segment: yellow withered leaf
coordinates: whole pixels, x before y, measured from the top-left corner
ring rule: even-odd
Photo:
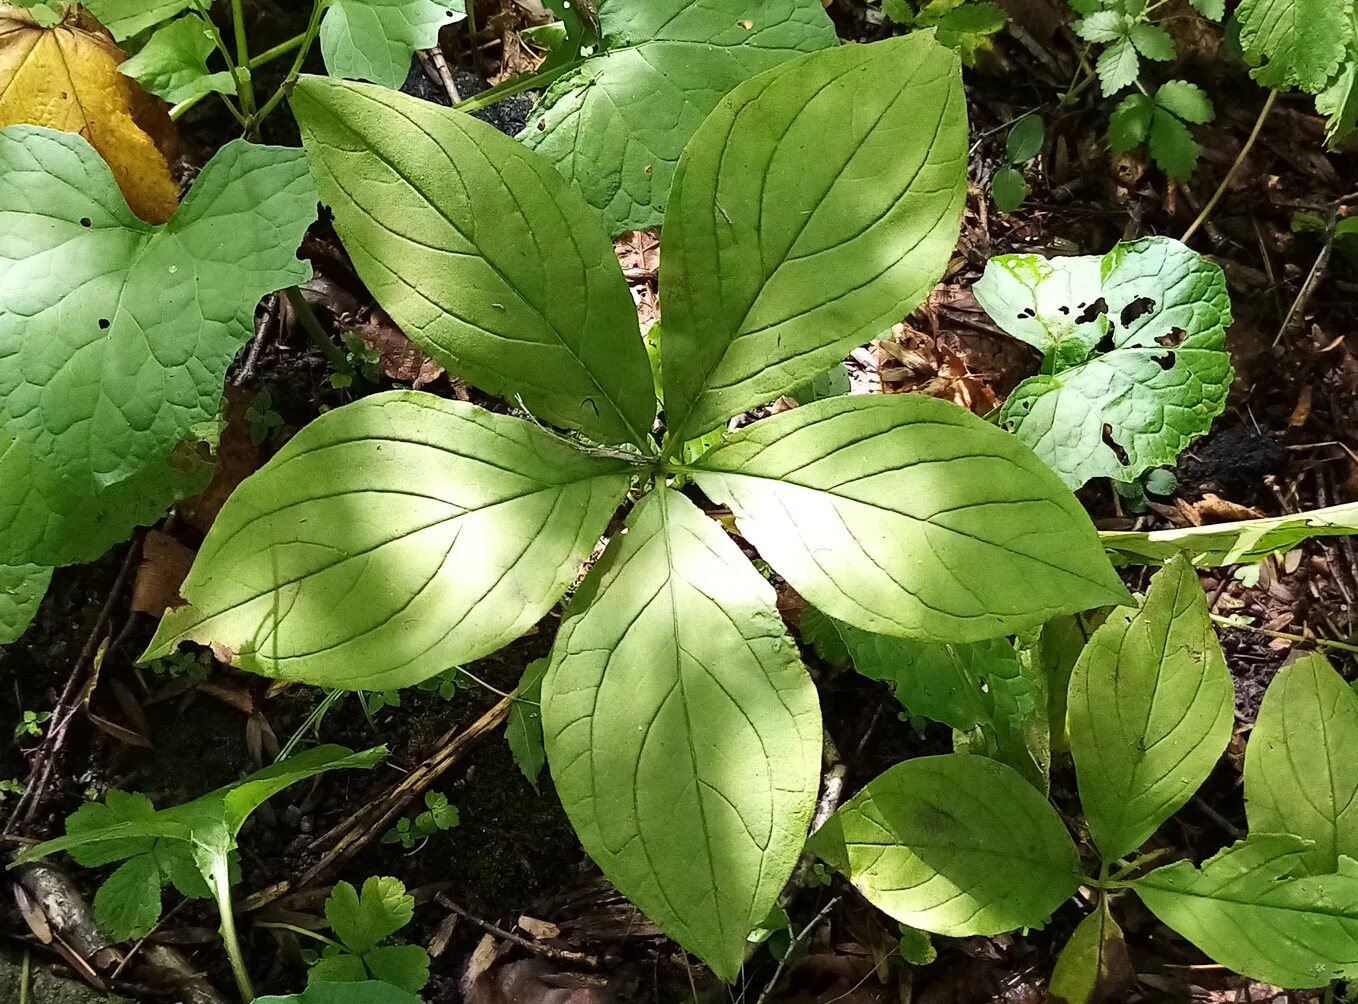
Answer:
[[[160,136],[167,144],[172,130],[165,110],[117,69],[126,56],[92,18],[73,5],[55,27],[42,27],[28,10],[0,3],[0,127],[22,123],[79,133],[101,154],[110,167],[130,207],[147,222],[163,223],[177,207],[178,193],[166,156],[154,137]]]

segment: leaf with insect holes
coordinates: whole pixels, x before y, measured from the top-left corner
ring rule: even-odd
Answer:
[[[547,659],[539,659],[527,664],[515,693],[516,698],[511,706],[506,728],[506,736],[514,761],[525,778],[537,789],[539,776],[546,761],[543,735],[541,701],[541,682],[551,662]]]
[[[803,53],[836,46],[835,29],[819,0],[702,0],[600,0],[596,5],[601,42],[594,54],[580,62],[546,90],[519,138],[553,165],[599,214],[610,233],[657,227],[665,216],[676,164],[697,127],[725,95],[743,81]]]
[[[1325,0],[1242,0],[1235,15],[1240,27],[1240,43],[1246,60],[1257,65],[1253,75],[1266,87],[1295,86],[1313,94],[1322,91],[1340,68],[1348,43],[1353,40],[1354,22],[1347,9],[1351,4]]]
[[[17,125],[0,132],[0,418],[9,434],[62,480],[103,491],[166,461],[182,443],[197,441],[200,428],[218,417],[225,370],[252,332],[254,311],[263,295],[307,279],[311,268],[295,256],[302,235],[315,217],[315,193],[299,151],[235,141],[222,148],[204,168],[171,220],[159,228],[141,221],[128,209],[108,167],[90,145],[76,135]]]
[[[413,917],[415,901],[397,878],[373,876],[365,880],[360,894],[349,882],[337,882],[325,904],[325,914],[334,936],[343,948],[329,947],[308,973],[308,985],[370,979],[378,979],[407,991],[418,992],[429,980],[429,955],[418,945],[382,945],[385,940],[409,924]]]
[[[1358,858],[1358,696],[1320,653],[1309,653],[1288,664],[1269,683],[1246,749],[1244,779],[1249,833],[1288,833],[1313,842],[1302,858],[1302,864],[1311,875],[1337,871],[1341,857]]]
[[[859,395],[816,402],[748,425],[692,465],[692,477],[709,497],[731,507],[741,533],[770,565],[819,610],[867,631],[948,643],[979,641],[1037,625],[1057,615],[1128,600],[1128,594],[1102,554],[1087,514],[1061,482],[1019,441],[955,405],[919,395]]]
[[[1285,553],[1307,540],[1319,537],[1358,535],[1358,503],[1350,503],[1290,515],[1160,531],[1106,531],[1099,534],[1103,545],[1119,564],[1158,564],[1180,553],[1186,554],[1196,566],[1206,568],[1257,562],[1268,556]]]
[[[209,93],[234,94],[236,87],[230,72],[211,72],[206,61],[216,49],[210,28],[200,15],[191,14],[159,28],[138,52],[119,67],[121,73],[138,81],[145,90],[173,104],[186,101]]]
[[[564,439],[527,421],[421,392],[393,390],[329,412],[310,424],[235,492],[217,518],[181,590],[186,604],[167,612],[143,659],[162,658],[186,640],[228,648],[239,666],[258,674],[347,689],[380,690],[409,686],[488,654],[532,628],[570,587],[631,484],[633,466],[624,460],[586,454]]]
[[[774,590],[717,524],[680,493],[664,487],[644,497],[570,602],[542,686],[542,711],[547,753],[558,795],[584,847],[614,886],[671,937],[704,960],[722,980],[733,980],[744,963],[749,933],[763,924],[799,858],[819,787],[822,737],[816,689],[789,637],[776,607]]]
[[[1307,877],[1301,870],[1310,842],[1289,834],[1256,834],[1221,851],[1197,869],[1189,861],[1179,861],[1132,881],[1132,888],[1149,910],[1161,921],[1202,950],[1211,960],[1247,977],[1285,989],[1321,988],[1334,980],[1358,977],[1358,862],[1343,856],[1335,873]]]
[[[666,307],[661,354],[669,440],[684,443],[725,425],[728,418],[776,398],[839,363],[851,349],[879,335],[922,301],[940,277],[954,248],[966,193],[966,113],[959,59],[923,32],[865,45],[844,46],[800,57],[739,86],[698,129],[680,161],[662,235],[661,297]]]
[[[52,572],[50,567],[31,564],[0,564],[0,645],[7,645],[19,639],[30,625],[48,588]]]
[[[998,414],[998,422],[1025,442],[1074,489],[1100,475],[1129,482],[1151,468],[1171,464],[1191,440],[1207,431],[1223,409],[1233,375],[1224,334],[1231,321],[1230,302],[1222,269],[1173,239],[1154,238],[1119,244],[1103,258],[1045,259],[1033,254],[992,258],[973,292],[1001,329],[1055,357],[1053,370],[1020,383]],[[1080,347],[1093,353],[1080,360]]]
[[[1068,712],[1071,752],[1076,768],[1080,798],[1092,839],[1107,861],[1113,861],[1139,848],[1159,826],[1190,799],[1215,766],[1230,739],[1234,717],[1232,679],[1213,627],[1207,600],[1192,564],[1180,556],[1154,576],[1141,609],[1117,609],[1094,633],[1075,665],[1069,685]]]
[[[440,27],[465,20],[464,0],[330,0],[320,27],[320,46],[327,70],[334,77],[365,80],[397,90],[405,83],[414,52],[437,46]]]
[[[580,431],[597,442],[647,446],[656,409],[647,357],[638,329],[636,310],[611,243],[588,207],[540,157],[478,119],[383,88],[307,76],[300,80],[290,99],[322,200],[333,209],[336,229],[362,280],[388,314],[436,362],[486,391],[515,401],[541,421]]]
[[[808,841],[808,849],[846,877],[869,901],[895,919],[918,929],[947,936],[993,935],[1023,927],[1041,926],[1081,882],[1075,846],[1062,821],[1044,797],[1010,768],[984,757],[953,754],[912,758],[885,771],[840,808]]]

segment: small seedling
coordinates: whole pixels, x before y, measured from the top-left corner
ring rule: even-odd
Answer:
[[[247,408],[245,415],[252,443],[257,446],[263,444],[283,423],[282,415],[273,408],[272,392],[266,387],[259,390]]]
[[[1006,165],[997,171],[992,179],[991,194],[997,208],[1002,212],[1011,213],[1018,209],[1027,198],[1030,190],[1026,179],[1019,168],[1040,155],[1045,143],[1045,122],[1039,114],[1028,114],[1017,120],[1009,131],[1006,141]]]
[[[24,710],[21,721],[15,726],[14,733],[15,739],[30,738],[41,738],[44,733],[46,724],[53,716],[48,712],[36,712],[29,710]]]
[[[459,810],[442,794],[435,792],[426,792],[424,797],[425,809],[413,818],[401,818],[382,838],[382,842],[388,844],[399,844],[408,851],[418,850],[432,836],[457,827],[460,822]]]
[[[429,956],[424,948],[414,945],[392,945],[384,943],[412,921],[415,902],[398,879],[390,877],[369,877],[364,883],[360,894],[349,882],[337,882],[325,904],[325,914],[334,937],[327,940],[321,955],[308,972],[308,986],[331,983],[356,983],[378,979],[409,993],[419,992],[429,980]]]

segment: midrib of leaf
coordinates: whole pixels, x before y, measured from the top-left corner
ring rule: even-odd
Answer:
[[[646,449],[650,430],[638,430],[617,401],[604,389],[592,368],[585,365],[577,350],[539,307],[525,298],[518,288],[518,284],[505,273],[499,264],[485,254],[469,255],[477,258],[489,267],[520,302],[539,318],[597,390],[602,400],[606,401],[620,423],[631,434],[633,443]],[[434,211],[457,235],[473,247],[479,247],[452,218],[410,178],[404,174],[374,146],[366,145],[365,150],[410,187],[430,209]],[[370,95],[355,89],[352,94],[400,118],[423,135],[437,148],[442,149],[442,144],[402,110],[376,101]],[[312,106],[320,109],[346,132],[355,135],[347,122],[322,101],[313,101]],[[353,198],[332,172],[326,169],[327,176],[346,196],[351,204],[358,208],[378,226],[376,219]],[[446,307],[431,300],[396,272],[381,266],[427,302],[444,312],[451,313]],[[503,191],[512,198],[522,214],[522,207],[512,186],[505,186]],[[460,322],[484,332],[484,327],[458,316]],[[409,238],[383,227],[389,233],[405,241]],[[575,228],[567,225],[564,229],[575,239]],[[497,177],[503,174],[487,157]],[[310,161],[314,165],[321,163],[319,158]],[[516,340],[502,335],[495,336],[507,340]],[[587,262],[588,258],[581,254],[580,261]],[[522,374],[517,374],[515,379],[522,379]],[[370,260],[377,261],[370,254]]]

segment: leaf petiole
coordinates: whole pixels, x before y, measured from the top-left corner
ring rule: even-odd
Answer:
[[[250,1004],[255,996],[238,938],[235,922],[230,886],[229,855],[215,852],[212,856],[210,874],[206,876],[220,915],[220,932],[237,987],[244,1004]]]

